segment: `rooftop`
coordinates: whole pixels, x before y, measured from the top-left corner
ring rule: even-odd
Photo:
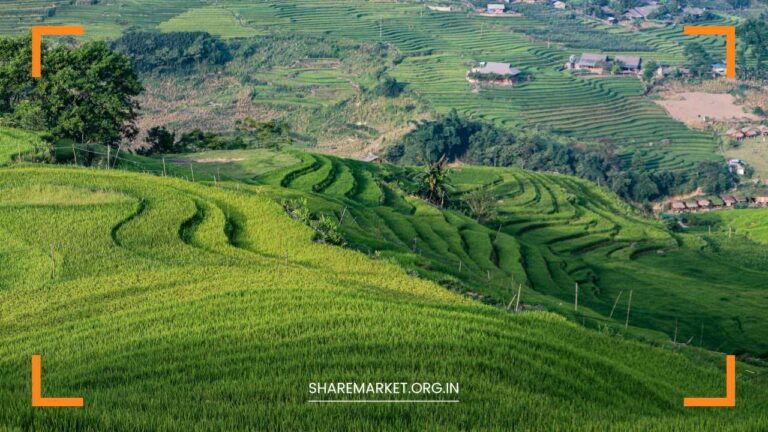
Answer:
[[[506,63],[489,62],[482,64],[481,62],[481,67],[475,69],[474,71],[481,74],[511,75],[514,76],[518,75],[522,72],[520,70],[511,66],[511,64]]]

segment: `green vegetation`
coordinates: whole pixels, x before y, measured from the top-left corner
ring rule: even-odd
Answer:
[[[104,42],[90,42],[74,49],[61,43],[46,51],[41,68],[47,72],[39,80],[30,76],[31,63],[30,48],[31,42],[29,38],[0,38],[0,123],[30,130],[51,132],[56,138],[72,139],[83,143],[115,145],[124,139],[133,139],[137,133],[135,125],[138,105],[133,98],[142,91],[142,86],[128,58],[110,50]]]
[[[0,424],[7,428],[136,430],[141,429],[294,429],[339,430],[340,410],[309,405],[308,382],[358,381],[460,382],[460,403],[449,409],[421,404],[365,405],[343,411],[343,427],[361,430],[461,429],[543,429],[574,428],[589,430],[737,430],[766,428],[764,374],[751,379],[746,370],[762,374],[760,367],[740,364],[739,405],[726,416],[716,410],[684,410],[680,398],[691,395],[720,395],[723,391],[723,357],[685,348],[655,347],[583,329],[547,312],[514,314],[465,300],[429,282],[412,278],[397,266],[354,252],[312,242],[313,231],[294,221],[268,195],[285,193],[276,188],[227,185],[223,188],[118,171],[63,168],[19,168],[0,171],[0,194],[17,197],[13,202],[0,201],[0,255],[3,259],[0,299],[0,399]],[[36,410],[28,405],[29,360],[32,353],[42,354],[46,395],[83,395],[86,410]],[[55,247],[56,273],[51,272],[50,245]],[[467,232],[462,235],[470,244],[474,236]],[[395,211],[385,218],[397,220]]]
[[[458,160],[475,165],[500,166],[512,166],[532,170],[574,175],[605,186],[627,200],[642,202],[699,188],[711,193],[721,193],[734,186],[738,179],[722,163],[707,161],[698,163],[694,174],[663,171],[647,173],[641,152],[636,152],[630,165],[616,155],[614,146],[593,147],[581,149],[566,145],[550,135],[539,131],[529,132],[499,128],[485,123],[462,118],[453,110],[449,115],[433,121],[424,121],[387,150],[389,160],[413,165],[434,162],[444,157],[449,163]]]
[[[354,151],[392,131],[400,132],[424,108],[446,115],[454,107],[463,115],[478,117],[500,126],[536,127],[567,136],[582,145],[612,143],[626,162],[640,149],[647,170],[693,170],[701,160],[718,160],[716,139],[710,134],[691,130],[671,118],[657,105],[642,98],[643,85],[633,78],[595,78],[577,76],[559,70],[569,56],[584,50],[609,50],[622,45],[617,54],[640,54],[647,60],[683,64],[685,45],[697,41],[711,54],[722,55],[722,38],[684,36],[681,25],[667,24],[635,32],[620,26],[609,26],[595,19],[530,7],[524,16],[489,17],[432,11],[417,3],[358,2],[331,0],[318,3],[291,1],[255,4],[229,0],[212,5],[207,2],[171,0],[160,5],[149,0],[116,5],[113,13],[99,13],[107,10],[106,4],[61,6],[47,23],[77,22],[102,28],[156,30],[164,22],[171,21],[176,29],[184,21],[186,30],[206,29],[208,19],[217,23],[226,12],[236,21],[225,26],[235,32],[252,28],[258,35],[253,60],[227,65],[228,75],[204,80],[205,89],[200,79],[173,77],[173,86],[159,79],[145,83],[152,91],[144,103],[150,116],[163,116],[173,112],[179,120],[172,127],[188,130],[205,121],[215,131],[232,131],[233,125],[222,120],[232,118],[234,110],[249,107],[249,115],[261,121],[272,119],[263,114],[277,112],[301,134],[317,135],[318,146],[344,153]],[[484,87],[475,90],[464,78],[468,68],[478,61],[507,61],[537,78],[513,87]],[[335,44],[345,47],[351,40],[364,46],[386,44],[393,50],[386,62],[367,55],[353,57],[346,48],[333,55],[314,56],[301,50]],[[397,82],[407,84],[407,100],[372,98],[364,90],[376,87],[376,72],[383,67]],[[728,17],[708,22],[713,25],[736,23]],[[569,41],[556,40],[566,27]],[[202,108],[213,113],[211,117],[198,117]],[[345,138],[356,141],[354,145],[341,145]],[[235,58],[243,58],[245,52],[234,51]],[[341,65],[319,59],[342,60]],[[243,80],[234,86],[230,76]],[[250,93],[249,102],[242,99],[245,92]],[[366,119],[376,119],[374,124],[365,124]],[[230,39],[234,45],[245,39]]]

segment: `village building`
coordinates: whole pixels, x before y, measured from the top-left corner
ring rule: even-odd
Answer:
[[[673,212],[677,212],[677,213],[685,211],[687,208],[684,202],[680,201],[675,201],[671,203],[671,208]]]
[[[492,4],[488,4],[487,7],[487,13],[492,14],[502,14],[505,12],[506,8],[505,4],[494,3]]]
[[[729,159],[728,162],[728,167],[730,172],[738,175],[741,176],[745,175],[745,166],[744,162],[738,159]]]
[[[697,202],[695,201],[688,201],[684,203],[689,210],[695,211],[699,209],[699,206]]]
[[[764,125],[760,125],[758,128],[762,136],[768,136],[768,126]]]
[[[560,0],[553,2],[553,6],[555,9],[564,10],[567,8],[567,4],[562,1],[558,1]]]
[[[605,67],[608,63],[608,57],[604,54],[584,53],[577,59],[574,58],[573,67],[574,69],[587,70],[593,71],[599,73],[603,73]]]
[[[508,63],[488,62],[481,62],[479,67],[473,68],[471,72],[483,75],[490,75],[492,74],[502,76],[513,76],[515,77],[520,75],[521,71]]]
[[[381,158],[375,154],[369,153],[367,155],[360,158],[359,160],[363,162],[373,163],[377,163],[381,162]]]
[[[732,196],[728,196],[724,195],[725,196],[721,196],[721,198],[723,202],[726,207],[732,207],[739,202],[738,201],[738,200]]]
[[[621,65],[622,71],[633,72],[638,72],[641,70],[643,61],[641,57],[635,56],[617,55],[613,60]]]
[[[626,20],[635,20],[646,19],[652,14],[657,11],[660,7],[658,3],[654,1],[646,5],[632,8],[626,12],[621,16]]]
[[[474,80],[509,85],[514,84],[521,77],[522,71],[507,63],[489,62],[481,62],[478,67],[473,68],[470,72],[469,80]]]
[[[761,206],[765,206],[768,205],[768,196],[759,196],[755,197],[755,204],[757,204]]]
[[[687,15],[699,17],[697,16],[703,16],[706,11],[705,9],[696,7],[692,7],[688,6],[688,7],[683,8],[683,13]]]
[[[748,126],[743,128],[742,127],[741,132],[748,138],[753,138],[761,135],[761,133],[759,129],[755,127]]]
[[[708,209],[712,207],[712,203],[711,201],[707,199],[701,198],[702,199],[698,199],[697,202],[698,206],[702,209]]]
[[[745,138],[745,134],[740,130],[736,128],[731,128],[725,133],[728,137],[738,141],[742,140]]]
[[[712,72],[717,75],[721,76],[725,76],[727,72],[727,68],[725,64],[723,63],[716,63],[711,66],[712,68]]]

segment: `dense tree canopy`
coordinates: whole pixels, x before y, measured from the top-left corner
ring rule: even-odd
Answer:
[[[137,117],[138,104],[134,99],[143,89],[136,73],[127,57],[110,50],[105,42],[88,42],[76,48],[60,45],[44,49],[41,79],[32,79],[31,74],[31,39],[27,38],[0,39],[0,119],[3,123],[35,130],[46,130],[59,138],[66,138],[85,143],[117,144],[124,139],[133,139],[137,132],[135,121]]]
[[[639,202],[655,199],[661,196],[686,191],[700,186],[711,193],[719,193],[733,186],[735,179],[723,162],[702,162],[693,175],[680,172],[648,172],[645,168],[643,154],[636,152],[629,165],[623,163],[612,146],[606,145],[584,148],[579,148],[561,143],[544,133],[512,131],[484,123],[463,118],[454,111],[448,115],[433,121],[424,121],[388,150],[387,158],[393,161],[408,164],[432,164],[444,157],[450,162],[457,160],[472,164],[494,166],[513,166],[529,170],[553,172],[578,176],[605,186],[624,198]]]
[[[166,33],[134,31],[125,33],[111,44],[113,49],[129,56],[133,61],[136,68],[142,72],[182,69],[191,65],[209,64],[216,65],[223,64],[231,60],[232,56],[228,47],[225,43],[205,32],[174,32]]]

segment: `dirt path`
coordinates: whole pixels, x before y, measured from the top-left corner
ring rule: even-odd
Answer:
[[[698,196],[704,195],[704,191],[700,188],[699,188],[694,191],[687,194],[672,196],[668,197],[661,201],[653,203],[653,207],[654,211],[661,211],[665,203],[666,204],[671,203],[675,201],[684,201],[692,198]]]

